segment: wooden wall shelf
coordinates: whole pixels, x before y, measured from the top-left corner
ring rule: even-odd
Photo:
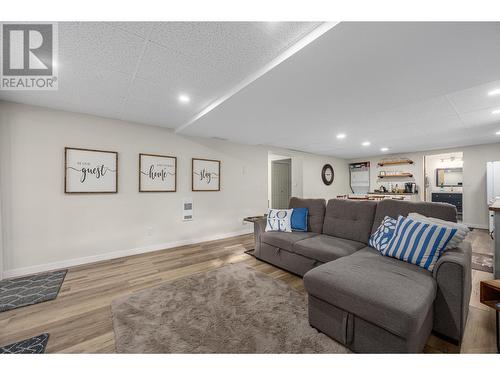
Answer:
[[[409,159],[404,159],[406,160],[388,161],[382,161],[378,162],[378,166],[397,165],[409,164],[413,164],[414,163],[413,161]]]
[[[378,175],[378,178],[382,179],[383,178],[409,178],[413,177],[413,174],[409,173],[401,173],[403,174],[385,175]]]

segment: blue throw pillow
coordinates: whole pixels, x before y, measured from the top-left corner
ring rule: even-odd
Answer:
[[[375,232],[370,236],[369,243],[370,246],[381,252],[387,248],[389,242],[392,238],[396,227],[397,220],[392,218],[386,215],[381,224]]]
[[[293,210],[291,218],[291,225],[292,231],[303,231],[303,232],[307,231],[307,230],[308,208],[293,208]]]
[[[457,229],[438,224],[427,223],[399,216],[393,236],[385,250],[381,254],[410,263],[414,264],[430,271],[432,271],[436,262],[445,250],[447,245],[452,238],[457,233]]]

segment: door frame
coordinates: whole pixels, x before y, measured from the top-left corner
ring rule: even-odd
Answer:
[[[270,180],[271,189],[270,204],[271,208],[276,208],[276,206],[273,201],[272,197],[273,185],[273,165],[276,164],[286,164],[288,167],[289,187],[288,186],[289,194],[288,200],[292,195],[292,159],[291,157],[287,157],[282,159],[271,160],[271,182]]]

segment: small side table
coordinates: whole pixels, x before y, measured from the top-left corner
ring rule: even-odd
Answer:
[[[255,216],[247,217],[243,218],[243,221],[247,222],[254,223],[266,217],[263,215],[261,216]]]
[[[480,286],[480,302],[483,304],[495,309],[496,317],[496,334],[497,352],[500,353],[500,335],[499,328],[500,298],[500,279],[495,280],[481,281]]]
[[[255,229],[255,223],[265,218],[266,216],[267,215],[263,215],[261,216],[252,216],[243,218],[243,221],[251,223],[253,223]],[[253,248],[245,251],[243,252],[246,254],[255,257],[254,251],[256,250]]]

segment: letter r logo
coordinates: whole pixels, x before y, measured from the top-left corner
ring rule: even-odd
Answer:
[[[50,24],[4,24],[2,29],[3,47],[3,58],[2,63],[4,76],[51,76],[53,73],[53,26]]]

